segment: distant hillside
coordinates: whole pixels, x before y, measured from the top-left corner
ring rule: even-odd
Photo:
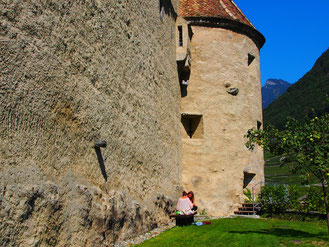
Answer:
[[[277,98],[285,92],[291,85],[291,84],[281,79],[269,79],[265,82],[267,83],[261,88],[262,96],[262,109],[264,109]]]
[[[316,114],[320,115],[325,112],[329,112],[329,108],[326,95],[329,95],[329,49],[318,58],[311,70],[302,77],[299,81],[288,88],[287,91],[266,108],[263,113],[264,117],[264,125],[271,124],[279,128],[283,128],[288,116],[293,117],[299,120],[303,120],[306,115],[312,115],[312,108],[314,109]]]

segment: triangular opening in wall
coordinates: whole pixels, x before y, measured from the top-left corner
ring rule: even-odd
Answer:
[[[203,122],[202,115],[190,114],[182,114],[181,119],[182,124],[184,128],[184,130],[183,137],[193,139],[203,139]]]

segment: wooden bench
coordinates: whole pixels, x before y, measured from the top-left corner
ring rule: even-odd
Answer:
[[[194,216],[196,213],[194,214],[187,215],[173,214],[169,215],[171,219],[172,218],[175,218],[176,222],[176,226],[184,226],[191,225],[194,221]]]

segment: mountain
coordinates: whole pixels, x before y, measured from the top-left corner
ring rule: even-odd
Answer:
[[[291,84],[281,79],[269,79],[265,82],[267,83],[261,88],[262,98],[262,109],[264,109],[277,98],[285,92],[291,85]]]
[[[328,100],[329,94],[329,48],[317,60],[311,70],[307,73],[297,82],[289,87],[286,92],[269,105],[263,112],[264,120],[264,125],[271,124],[281,129],[284,127],[287,117],[292,117],[303,122],[306,116],[321,115],[329,111],[329,104]]]

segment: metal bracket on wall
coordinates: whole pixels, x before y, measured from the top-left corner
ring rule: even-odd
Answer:
[[[105,147],[103,148],[107,147],[107,142],[104,140],[100,141],[95,141],[94,143],[94,147],[96,148]]]

